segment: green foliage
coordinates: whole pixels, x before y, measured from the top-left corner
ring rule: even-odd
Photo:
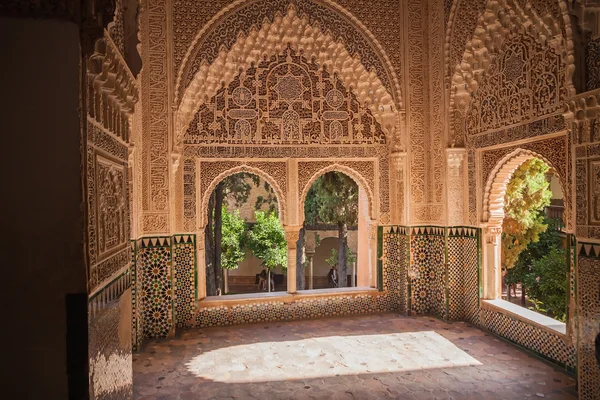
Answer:
[[[347,250],[347,261],[350,263],[356,262],[357,258],[356,254],[352,252],[352,251],[349,247]]]
[[[255,216],[256,222],[248,234],[247,246],[253,253],[257,257],[262,261],[262,265],[271,270],[279,266],[287,269],[287,245],[284,230],[278,218],[274,213],[262,211],[256,211]]]
[[[358,186],[351,178],[341,172],[333,172],[329,172],[319,177],[311,187],[307,195],[305,203],[305,220],[307,224],[314,225],[319,223],[330,224],[345,224],[352,227],[358,223]]]
[[[320,245],[322,240],[319,234],[315,230],[314,234],[315,242],[315,248],[319,246]]]
[[[251,181],[256,186],[258,186],[260,182],[260,178],[256,175],[242,172],[235,174],[229,176],[223,180],[223,190],[226,198],[232,200],[237,208],[239,207],[247,201],[252,189]]]
[[[539,235],[547,230],[547,226],[544,222],[543,208],[550,204],[551,193],[546,175],[549,168],[543,161],[534,158],[523,163],[514,173],[507,186],[505,199],[502,241],[503,268],[508,270],[514,267],[520,255],[530,243],[539,241]]]
[[[234,210],[231,214],[225,205],[222,208],[222,233],[221,246],[222,250],[221,259],[221,267],[227,269],[236,269],[240,263],[245,259],[244,243],[244,238],[246,230],[246,224],[240,215],[239,210]]]
[[[337,266],[338,262],[338,252],[336,248],[332,248],[331,255],[330,257],[325,260],[327,264],[331,267]],[[348,247],[347,252],[347,262],[352,263],[356,261],[356,254],[351,251]]]
[[[526,249],[520,253],[514,266],[506,271],[505,282],[508,286],[524,282],[526,276],[529,272],[534,261],[541,258],[552,250],[561,246],[561,240],[557,228],[561,226],[562,221],[544,218],[543,224],[549,227],[545,232],[540,233],[537,242],[530,242]]]
[[[257,196],[254,206],[255,211],[261,210],[265,204],[268,205],[268,211],[277,215],[278,213],[278,203],[276,195],[274,191],[268,182],[264,181],[264,185],[263,186],[266,193],[267,193],[266,197],[261,195]]]
[[[567,312],[567,296],[569,285],[567,260],[565,250],[558,248],[552,248],[550,252],[540,258],[533,261],[530,272],[525,277],[524,283],[529,300],[534,304],[534,308],[541,308],[540,305],[545,307],[540,310],[561,321],[565,321]]]
[[[336,249],[332,247],[331,256],[329,257],[325,260],[327,264],[331,267],[336,267],[338,263],[338,253]]]

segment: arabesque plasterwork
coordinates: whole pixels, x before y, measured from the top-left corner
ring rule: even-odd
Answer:
[[[541,18],[533,8],[523,6],[518,1],[488,1],[475,29],[459,34],[472,36],[463,38],[467,44],[460,62],[449,65],[451,75],[449,140],[458,145],[465,143],[468,129],[470,135],[486,129],[500,128],[537,119],[548,113],[562,109],[561,101],[574,94],[572,79],[574,58],[570,27],[564,28],[569,17],[565,6],[560,14],[549,18]],[[475,115],[482,111],[481,120],[468,119],[469,110],[476,110]],[[516,116],[508,111],[516,100],[519,104]],[[489,94],[485,95],[480,90],[483,81],[487,82]],[[481,96],[479,100],[472,102],[471,95]],[[455,35],[456,26],[450,26],[449,30]],[[489,111],[486,116],[483,107],[488,107]],[[548,93],[553,93],[554,98],[548,99]],[[495,108],[490,102],[499,102]],[[528,90],[518,92],[521,87]],[[517,115],[519,119],[512,121]],[[528,26],[527,31],[522,26]]]
[[[270,184],[276,195],[288,243],[290,271],[294,272],[296,239],[303,220],[303,202],[312,183],[329,170],[344,172],[359,184],[368,202],[368,241],[374,256],[379,225],[425,226],[435,244],[423,246],[436,261],[428,263],[439,300],[457,298],[462,289],[443,295],[438,286],[446,256],[457,257],[455,276],[469,275],[469,290],[477,288],[480,270],[486,283],[500,246],[504,191],[513,171],[523,162],[536,156],[549,164],[558,177],[564,193],[566,233],[594,241],[600,238],[600,132],[600,92],[575,95],[574,75],[576,56],[585,60],[588,75],[580,78],[588,89],[597,84],[597,38],[591,38],[585,52],[575,53],[570,11],[583,3],[558,0],[387,0],[376,3],[354,0],[142,0],[139,18],[143,69],[136,83],[119,62],[118,50],[122,48],[122,15],[116,15],[106,40],[98,43],[87,80],[89,91],[86,158],[91,286],[99,285],[132,259],[127,241],[130,230],[138,238],[157,237],[150,240],[152,254],[161,252],[161,267],[168,282],[171,265],[169,237],[175,234],[196,235],[197,286],[201,288],[207,203],[214,188],[224,178],[237,172],[255,173]],[[504,320],[488,310],[481,314],[479,299],[470,292],[469,309],[459,310],[481,325],[506,335]],[[476,235],[445,242],[443,238],[456,226],[478,227]],[[443,303],[419,305],[444,317],[450,315]],[[170,333],[169,315],[160,330]],[[123,2],[117,1],[117,14],[122,13]]]
[[[92,289],[98,288],[107,280],[127,266],[130,260],[129,241],[130,237],[129,142],[132,135],[132,117],[138,96],[137,84],[110,35],[106,31],[103,37],[95,41],[94,50],[87,60],[86,91],[87,131],[86,162],[86,184],[88,219],[88,228],[89,284]]]

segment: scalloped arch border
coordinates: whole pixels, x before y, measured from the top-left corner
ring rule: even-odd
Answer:
[[[390,82],[394,84],[396,91],[392,94],[397,107],[401,109],[403,108],[401,85],[389,58],[383,47],[376,38],[362,22],[350,12],[338,4],[330,0],[310,0],[323,5],[335,11],[356,27],[358,32],[366,37],[373,44],[376,52],[384,62],[383,63],[385,70],[390,78]],[[192,55],[203,36],[207,33],[212,26],[229,13],[234,13],[238,11],[248,4],[248,0],[237,0],[224,8],[206,23],[196,35],[183,58],[177,74],[175,89],[176,98],[175,103],[178,108],[181,100],[177,94],[184,78],[186,69]],[[293,5],[291,2],[288,7]]]
[[[536,152],[520,148],[517,148],[502,158],[491,172],[488,178],[485,186],[483,202],[483,220],[490,226],[497,227],[501,227],[504,217],[504,198],[506,193],[507,185],[516,169],[525,162],[531,159],[536,158],[541,160],[551,167],[557,175],[561,185],[561,189],[566,196],[567,192],[564,177],[560,176],[556,167],[545,157]]]
[[[284,16],[277,12],[273,23],[264,20],[260,26],[253,25],[247,35],[238,32],[238,41],[229,49],[221,49],[220,55],[210,65],[203,63],[193,77],[192,81],[186,88],[182,87],[184,79],[189,75],[189,65],[202,38],[220,18],[243,9],[244,2],[240,0],[225,8],[201,29],[188,49],[177,74],[175,93],[175,134],[174,147],[178,148],[181,144],[182,134],[187,130],[194,115],[206,99],[212,97],[224,82],[226,86],[233,78],[238,70],[244,70],[253,62],[258,62],[266,50],[270,55],[276,52],[291,38],[295,38],[293,47],[312,52],[306,57],[316,57],[319,63],[330,66],[340,77],[346,86],[354,88],[360,101],[368,104],[379,123],[390,133],[399,127],[402,104],[402,95],[398,79],[389,59],[375,37],[356,18],[340,7],[325,0],[309,0],[320,2],[340,14],[354,26],[358,26],[357,33],[365,37],[372,46],[375,55],[380,61],[392,88],[386,88],[374,69],[369,70],[362,64],[359,54],[351,55],[341,39],[332,37],[329,30],[322,31],[318,21],[311,23],[310,16],[298,13],[294,4],[290,3]],[[280,36],[281,43],[269,43],[270,33]],[[288,26],[282,25],[290,19],[294,19]],[[232,66],[227,70],[223,69],[226,64]],[[232,61],[238,52],[237,62]],[[299,32],[298,27],[304,28]]]
[[[218,184],[227,177],[242,172],[254,174],[265,180],[273,189],[276,195],[278,202],[278,212],[279,218],[284,226],[286,222],[286,214],[287,200],[279,184],[271,175],[259,168],[253,167],[246,164],[241,165],[224,170],[211,181],[206,190],[202,195],[200,212],[198,217],[199,221],[198,226],[200,230],[204,229],[207,223],[206,212],[210,196]]]
[[[371,188],[365,178],[358,172],[350,167],[336,163],[334,163],[315,172],[307,182],[305,186],[301,190],[299,200],[299,213],[302,223],[304,220],[304,207],[307,194],[311,187],[318,178],[326,173],[334,171],[346,174],[361,188],[364,189],[367,195],[368,202],[369,216],[371,220],[376,220],[375,211],[374,196]]]

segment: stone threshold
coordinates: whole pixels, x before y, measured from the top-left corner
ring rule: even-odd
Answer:
[[[385,294],[376,288],[366,287],[355,287],[353,288],[338,288],[322,289],[304,290],[294,293],[282,292],[260,293],[254,293],[218,296],[209,296],[198,301],[198,308],[212,307],[223,305],[248,304],[275,301],[289,303],[299,300],[308,298],[354,296],[365,295],[376,296]]]
[[[522,322],[535,325],[552,333],[566,338],[566,324],[557,320],[520,306],[514,304],[505,300],[499,299],[494,300],[482,300],[482,307],[491,311],[498,312],[512,317],[522,321]]]

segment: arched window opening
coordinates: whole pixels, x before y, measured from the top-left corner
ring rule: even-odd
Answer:
[[[287,291],[286,271],[287,267],[287,246],[283,227],[279,217],[278,200],[272,187],[258,176],[250,173],[240,172],[227,177],[217,184],[208,201],[207,218],[205,233],[206,290],[207,296],[280,291]]]
[[[297,247],[297,288],[301,290],[341,288],[364,286],[370,286],[371,273],[369,269],[368,250],[363,248],[368,245],[368,201],[364,190],[348,175],[335,171],[330,171],[318,177],[308,191],[304,203],[304,221]]]
[[[539,158],[531,157],[515,169],[507,183],[504,198],[504,218],[502,222],[501,249],[502,283],[502,299],[521,306],[566,323],[569,287],[569,272],[566,248],[566,237],[562,230],[564,226],[563,213],[563,192],[557,176],[550,166]]]

